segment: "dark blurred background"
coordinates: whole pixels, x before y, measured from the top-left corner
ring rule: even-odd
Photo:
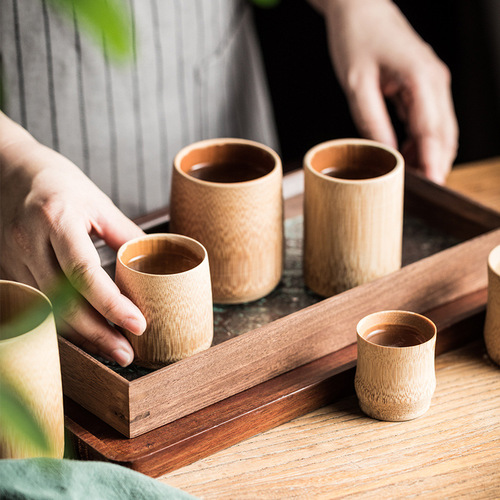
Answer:
[[[344,95],[336,79],[329,59],[323,18],[313,10],[306,0],[281,0],[276,7],[267,9],[253,7],[270,86],[281,145],[281,154],[285,164],[300,160],[309,147],[325,140],[342,137],[357,137],[358,133],[352,122]],[[451,70],[454,101],[460,128],[460,145],[456,164],[500,155],[500,0],[397,0],[397,4],[416,30],[434,49]],[[398,136],[405,131],[397,125]]]

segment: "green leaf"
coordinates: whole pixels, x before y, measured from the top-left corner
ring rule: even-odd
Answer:
[[[4,340],[22,335],[31,331],[46,320],[49,314],[53,311],[56,317],[62,317],[67,308],[73,306],[84,299],[81,296],[70,283],[65,276],[61,276],[47,293],[50,303],[44,300],[38,300],[27,310],[22,314],[18,314],[2,324],[0,330],[0,340]]]
[[[84,302],[83,298],[75,288],[64,275],[62,274],[52,287],[47,293],[51,303],[54,314],[57,317],[63,316],[67,308],[73,303],[73,308],[77,302]]]
[[[9,385],[2,381],[0,387],[0,428],[3,434],[10,442],[30,445],[37,449],[42,453],[48,453],[51,449],[46,435],[24,401],[16,391]]]
[[[0,433],[10,441],[16,444],[32,446],[42,454],[47,454],[51,449],[46,435],[24,400],[17,390],[0,375]],[[4,340],[31,331],[34,327],[43,322],[51,311],[51,305],[44,300],[39,300],[27,311],[13,318],[9,322],[2,324],[0,340]],[[56,315],[63,312],[70,302],[81,300],[81,297],[71,284],[65,277],[61,276],[50,293],[52,308]]]
[[[132,30],[132,22],[127,8],[122,0],[48,0],[52,5],[72,18],[75,16],[79,23],[96,41],[98,45],[102,47],[111,58],[116,59],[124,59],[131,58],[134,53],[134,40]],[[103,38],[105,41],[105,47],[103,47]]]
[[[272,8],[277,6],[280,2],[280,0],[253,0],[254,5],[261,8]]]

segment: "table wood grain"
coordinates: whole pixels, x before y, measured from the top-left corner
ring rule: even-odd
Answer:
[[[414,496],[429,498],[500,498],[500,369],[487,358],[483,342],[479,341],[438,357],[436,363],[437,387],[430,410],[422,417],[413,421],[399,423],[379,422],[366,417],[360,411],[354,395],[270,430],[160,478],[164,482],[202,498],[252,498],[398,498]],[[448,186],[500,212],[500,158],[493,160],[457,167],[450,176]],[[481,338],[483,332],[477,332],[476,338]]]
[[[451,174],[448,179],[447,186],[465,195],[480,201],[482,204],[500,211],[500,157],[495,158],[474,163],[459,165],[453,169]]]
[[[408,422],[380,422],[364,416],[359,409],[355,395],[351,396],[264,433],[166,476],[161,480],[197,496],[208,499],[251,498],[333,498],[349,496],[360,498],[397,498],[420,495],[430,498],[446,498],[462,496],[466,498],[498,498],[500,490],[500,372],[485,355],[483,345],[476,343],[437,358],[437,387],[430,410],[422,417]]]

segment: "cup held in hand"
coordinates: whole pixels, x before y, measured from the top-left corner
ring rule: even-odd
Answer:
[[[153,234],[129,241],[120,248],[117,255],[116,282],[121,291],[137,305],[146,318],[147,324],[146,330],[140,337],[124,331],[135,352],[135,363],[150,368],[159,368],[209,348],[213,339],[213,317],[212,296],[208,258],[205,248],[198,242],[190,238],[175,234]]]

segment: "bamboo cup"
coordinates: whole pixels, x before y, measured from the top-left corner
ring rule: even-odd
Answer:
[[[487,351],[489,356],[496,364],[500,365],[500,246],[497,246],[490,252],[488,260],[488,293],[487,308],[484,331],[484,337]]]
[[[261,144],[247,140],[226,138],[201,141],[183,149],[175,156],[172,180],[171,210],[171,231],[195,238],[205,246],[209,255],[214,303],[241,303],[256,300],[266,295],[274,289],[281,279],[283,264],[283,224],[282,169],[280,158],[273,150]],[[216,169],[212,172],[201,175],[201,167],[210,165]]]
[[[432,321],[425,317],[415,313],[403,311],[383,311],[366,316],[357,324],[357,337],[358,355],[355,379],[355,388],[362,411],[373,418],[388,421],[399,421],[410,420],[422,415],[428,410],[436,385],[434,362],[435,356],[436,327]],[[381,340],[376,334],[382,329],[386,329],[386,338]]]
[[[124,331],[135,352],[135,363],[150,368],[159,368],[209,348],[213,339],[213,317],[212,298],[208,257],[205,249],[199,242],[184,236],[173,234],[154,234],[129,241],[120,248],[117,255],[116,282],[121,291],[137,305],[146,318],[147,324],[146,331],[140,336]]]
[[[358,139],[341,139],[322,143],[309,150],[304,159],[305,186],[304,199],[304,276],[306,286],[319,295],[330,296],[378,278],[397,270],[401,267],[403,217],[404,161],[400,153],[389,147],[373,141]]]
[[[0,386],[6,382],[15,392],[31,412],[48,439],[49,451],[43,455],[55,458],[62,458],[64,453],[64,426],[63,397],[56,327],[50,301],[43,293],[29,286],[16,282],[0,280]],[[3,427],[0,431],[0,458],[28,458],[42,455],[39,450],[28,442],[20,441]],[[4,407],[0,411],[7,411]]]

